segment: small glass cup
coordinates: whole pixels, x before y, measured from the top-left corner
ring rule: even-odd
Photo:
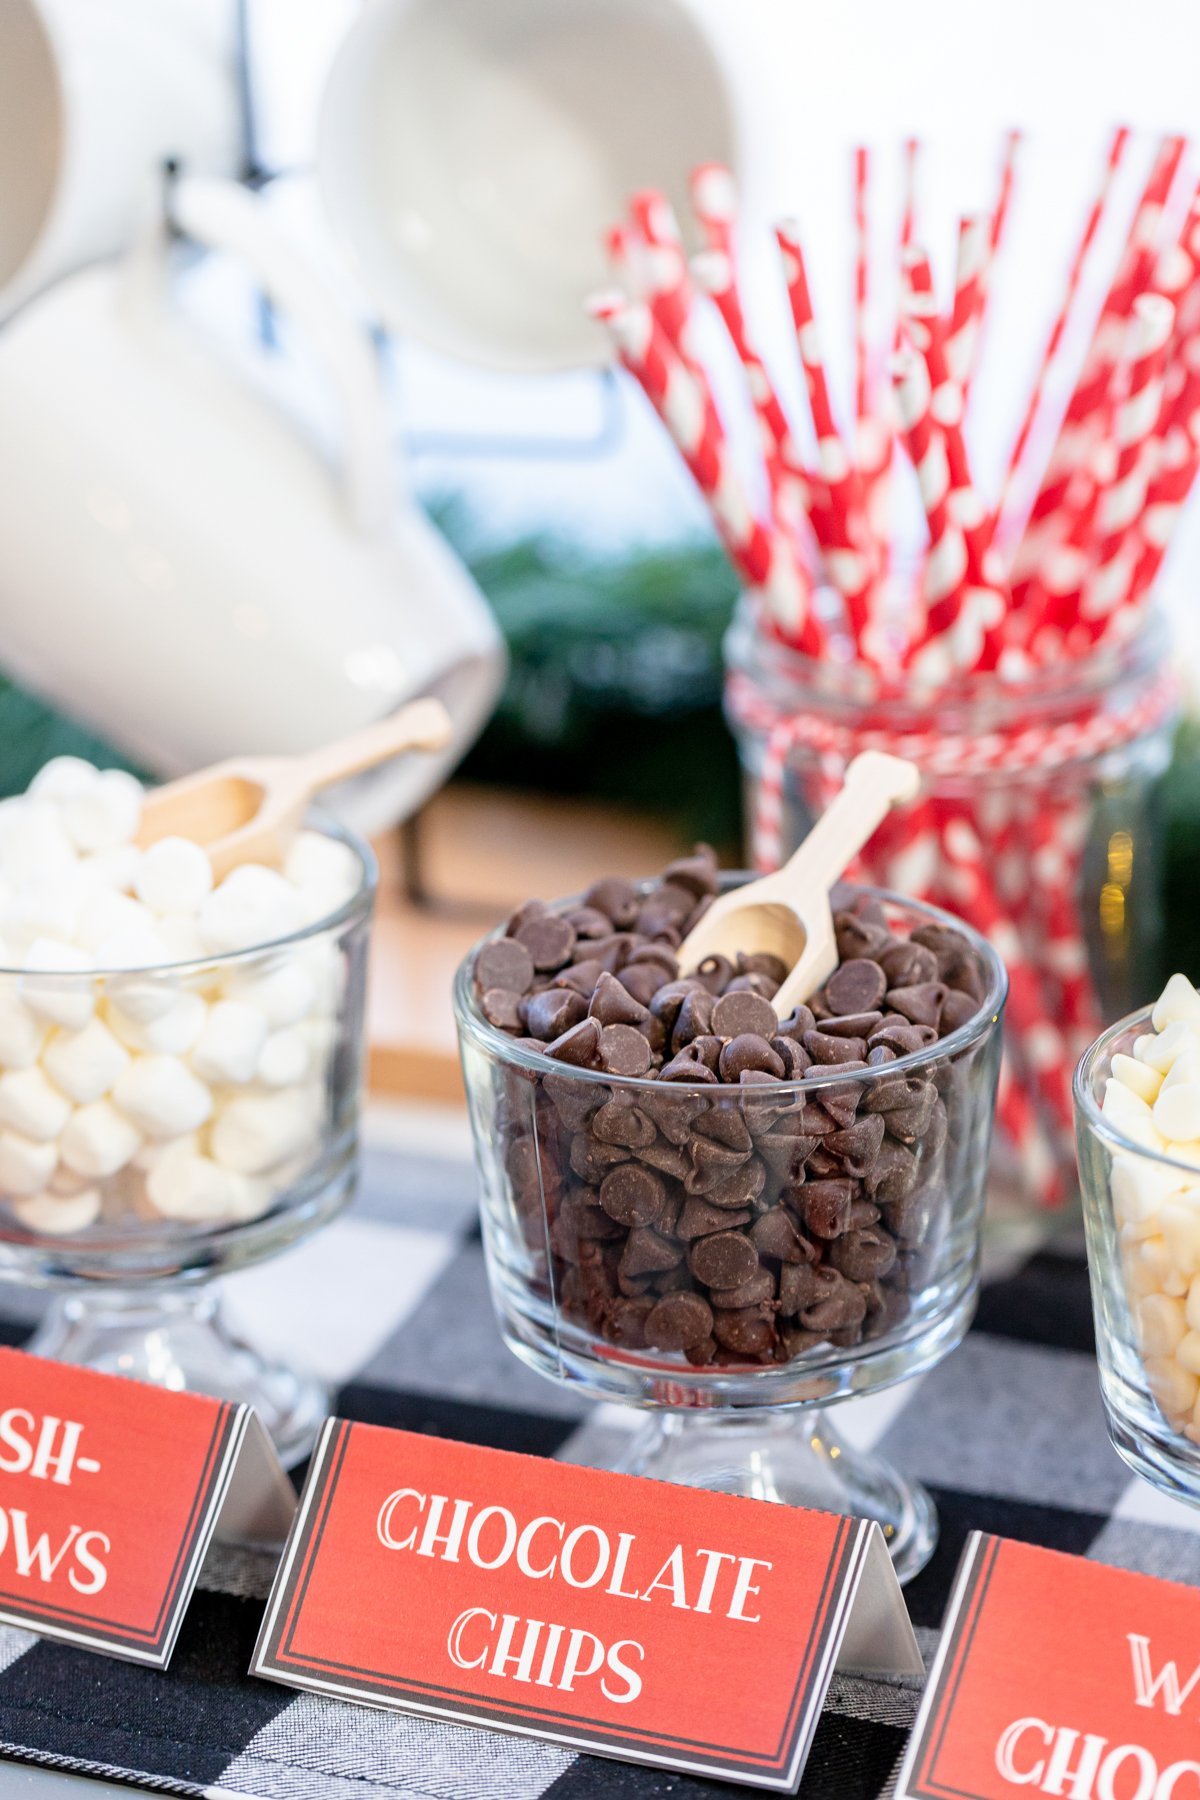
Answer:
[[[622,1468],[666,1480],[879,1519],[902,1580],[924,1565],[937,1538],[930,1496],[878,1457],[854,1450],[838,1436],[825,1409],[925,1371],[959,1342],[971,1318],[977,1292],[981,1220],[1006,983],[1004,968],[989,944],[954,917],[880,890],[847,888],[847,895],[878,900],[898,933],[931,924],[953,926],[973,945],[986,990],[972,1019],[934,1045],[876,1068],[760,1087],[706,1086],[617,1077],[556,1062],[488,1025],[475,1001],[471,956],[457,972],[455,1006],[482,1193],[482,1220],[492,1295],[504,1341],[527,1365],[596,1399],[623,1402],[651,1412]],[[646,1302],[689,1289],[697,1242],[712,1245],[716,1231],[685,1240],[680,1211],[696,1197],[725,1210],[716,1229],[729,1239],[752,1220],[773,1235],[754,1239],[762,1260],[748,1290],[728,1289],[712,1309],[719,1359],[701,1363],[645,1343]],[[873,1202],[857,1179],[804,1189],[804,1125],[870,1121],[885,1113],[886,1165],[843,1135],[835,1152],[846,1170],[870,1154]],[[803,1214],[804,1230],[843,1240],[818,1277],[791,1234],[801,1205],[846,1216]],[[612,1169],[637,1170],[624,1226],[597,1203],[597,1191]],[[657,1226],[633,1242],[645,1189]],[[757,1263],[745,1240],[724,1250]],[[703,1167],[693,1126],[704,1117]],[[591,1124],[603,1107],[606,1143]]]
[[[362,1085],[366,959],[377,870],[369,847],[343,829],[325,825],[322,832],[344,846],[350,895],[337,911],[271,943],[188,962],[78,974],[37,974],[0,969],[0,1104],[44,1107],[43,1141],[0,1129],[0,1278],[53,1291],[55,1297],[28,1348],[39,1355],[254,1405],[286,1463],[306,1455],[331,1399],[326,1386],[262,1357],[223,1325],[211,1280],[275,1255],[328,1222],[347,1202],[353,1189]],[[255,1013],[269,1029],[261,1046],[244,1045],[245,1067],[228,1041],[205,1046],[198,1034],[221,1001],[242,1001],[242,1022]],[[135,1065],[150,1085],[123,1086]],[[98,1021],[103,1049],[82,1035]]]
[[[1156,1152],[1122,1133],[1100,1107],[1116,1053],[1131,1054],[1137,1037],[1153,1030],[1149,1007],[1116,1023],[1093,1044],[1077,1066],[1074,1085],[1079,1163],[1102,1397],[1111,1441],[1121,1456],[1139,1475],[1176,1497],[1200,1504],[1200,1353],[1200,1288],[1200,1165]]]

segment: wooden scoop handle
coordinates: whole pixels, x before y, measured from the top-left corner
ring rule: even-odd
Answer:
[[[416,749],[437,751],[451,740],[452,722],[443,704],[435,698],[426,697],[407,704],[391,714],[331,744],[295,759],[294,772],[297,780],[307,792],[313,792],[374,766],[402,752]]]
[[[880,752],[867,750],[849,764],[842,789],[774,880],[774,891],[791,900],[797,912],[803,917],[805,898],[816,890],[824,897],[896,803],[914,799],[919,789],[920,776],[915,764]]]

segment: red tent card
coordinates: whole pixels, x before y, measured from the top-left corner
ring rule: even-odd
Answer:
[[[1200,1788],[1200,1592],[1189,1587],[976,1532],[969,1541],[956,1578],[938,1655],[898,1781],[897,1800],[1013,1800],[1018,1793],[1068,1796],[1070,1800],[1194,1800]]]
[[[921,1674],[921,1660],[878,1525],[358,1424],[330,1420],[324,1429],[265,1616],[251,1671],[291,1686],[530,1735],[617,1757],[786,1790],[796,1786],[834,1666]]]
[[[281,1542],[295,1513],[294,1493],[255,1414],[248,1408],[49,1361],[9,1348],[0,1349],[0,1620],[97,1651],[162,1668],[169,1660],[203,1557],[214,1532],[237,1541]]]

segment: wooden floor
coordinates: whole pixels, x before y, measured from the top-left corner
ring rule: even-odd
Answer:
[[[684,847],[662,822],[599,804],[455,784],[436,797],[405,840],[398,833],[375,845],[380,858],[380,895],[374,930],[368,1007],[369,1083],[376,1097],[454,1100],[462,1097],[450,995],[455,969],[474,942],[528,896],[551,899],[580,890],[601,874],[652,875]]]

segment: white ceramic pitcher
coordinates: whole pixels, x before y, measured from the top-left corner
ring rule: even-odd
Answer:
[[[172,303],[170,245],[161,227],[148,232],[122,264],[74,275],[21,311],[0,335],[0,661],[59,707],[76,714],[158,773],[173,774],[237,752],[298,752],[354,729],[421,692],[442,696],[456,721],[453,745],[438,758],[408,759],[357,782],[341,808],[360,829],[373,830],[410,812],[451,768],[485,721],[503,679],[504,651],[493,617],[466,570],[412,502],[393,503],[394,462],[372,346],[251,194],[229,182],[189,176],[175,185],[173,215],[190,238],[236,256],[314,344],[336,389],[341,416],[342,467],[331,472],[313,444],[242,377]]]

